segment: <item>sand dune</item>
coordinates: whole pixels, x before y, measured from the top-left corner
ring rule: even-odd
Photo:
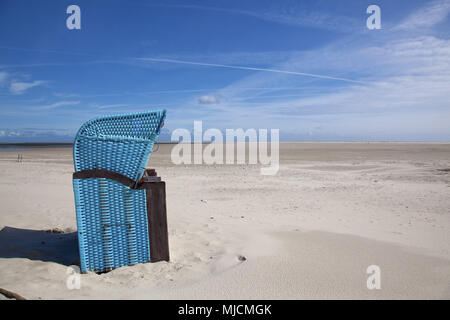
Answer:
[[[167,197],[171,261],[125,267],[100,275],[91,272],[81,275],[81,289],[67,290],[67,266],[78,263],[76,227],[71,178],[72,168],[71,148],[37,148],[0,151],[0,286],[31,299],[137,298],[141,299],[188,298],[261,298],[265,299],[330,298],[450,298],[450,144],[350,143],[282,143],[280,151],[280,170],[276,176],[261,176],[257,165],[175,166],[170,161],[171,145],[162,145],[158,152],[152,155],[149,166],[154,167],[167,183]],[[381,290],[368,290],[366,268],[370,265],[379,265],[381,272]],[[63,230],[63,234],[46,232],[55,228]],[[23,163],[16,162],[18,152],[23,155]]]

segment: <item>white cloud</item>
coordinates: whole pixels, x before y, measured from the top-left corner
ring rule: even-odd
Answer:
[[[8,73],[4,71],[0,71],[0,86],[4,84],[6,81],[9,75]]]
[[[337,63],[341,59],[355,62],[351,70],[356,74],[364,73],[365,68],[371,72],[366,83],[329,89],[319,94],[309,94],[306,98],[296,99],[283,99],[268,103],[267,107],[279,106],[273,110],[278,112],[286,106],[291,112],[300,111],[303,115],[306,107],[310,113],[355,112],[376,110],[381,108],[420,107],[446,107],[450,98],[450,93],[447,88],[450,81],[450,41],[429,36],[401,40],[395,39],[384,44],[373,46],[369,49],[365,46],[333,48],[316,52],[317,60],[321,62],[320,67],[330,69],[335,68],[340,69],[346,64]],[[285,82],[286,78],[273,78],[256,74],[241,80],[223,89],[220,93],[228,97],[230,107],[252,106],[242,102],[242,98],[248,98],[246,87],[258,85],[275,86]],[[296,57],[286,63],[294,68],[303,67],[314,60],[301,57]],[[314,93],[315,86],[303,89]],[[333,51],[333,57],[328,57],[327,50]],[[292,77],[286,81],[293,81]],[[259,108],[265,104],[258,104]]]
[[[124,104],[110,104],[108,105],[95,105],[93,106],[99,109],[104,109],[115,108],[126,107],[130,105]]]
[[[19,141],[26,142],[47,142],[51,141],[58,142],[66,142],[73,141],[73,136],[76,132],[77,128],[73,130],[66,128],[63,129],[59,128],[8,128],[10,129],[0,130],[0,141],[5,142],[15,142]]]
[[[46,83],[46,81],[37,80],[35,81],[29,82],[25,82],[13,81],[10,85],[10,92],[14,94],[21,94],[25,92],[27,90],[34,87],[39,86]]]
[[[203,104],[218,104],[220,101],[220,95],[216,94],[212,95],[204,95],[200,97],[199,96],[198,103]]]
[[[8,134],[9,137],[17,137],[21,136],[21,132],[15,131],[9,131]]]
[[[80,101],[61,101],[52,104],[44,105],[32,108],[38,110],[47,110],[57,108],[63,106],[72,105],[76,105],[80,103]]]

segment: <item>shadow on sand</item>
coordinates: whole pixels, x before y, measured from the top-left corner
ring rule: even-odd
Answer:
[[[0,258],[26,258],[32,260],[37,260],[49,262],[53,262],[67,266],[72,265],[79,265],[79,256],[77,238],[77,232],[65,233],[53,233],[43,230],[34,230],[5,227],[0,232]]]

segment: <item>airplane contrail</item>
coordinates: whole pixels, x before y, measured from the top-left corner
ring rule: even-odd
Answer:
[[[135,58],[138,60],[158,62],[173,63],[181,64],[196,65],[213,67],[217,67],[235,69],[257,71],[261,71],[279,73],[295,75],[306,76],[325,79],[343,81],[347,82],[364,84],[366,82],[344,78],[331,76],[308,73],[291,71],[275,69],[265,68],[261,68],[242,66],[228,65],[208,63],[187,61],[170,59],[150,58]]]

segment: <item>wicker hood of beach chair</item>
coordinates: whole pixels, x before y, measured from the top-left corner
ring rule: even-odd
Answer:
[[[98,117],[88,121],[79,129],[74,142],[73,152],[75,172],[73,178],[81,272],[94,271],[99,272],[108,271],[118,267],[151,261],[146,189],[138,187],[145,172],[147,163],[166,116],[166,110],[129,114],[124,114]]]

